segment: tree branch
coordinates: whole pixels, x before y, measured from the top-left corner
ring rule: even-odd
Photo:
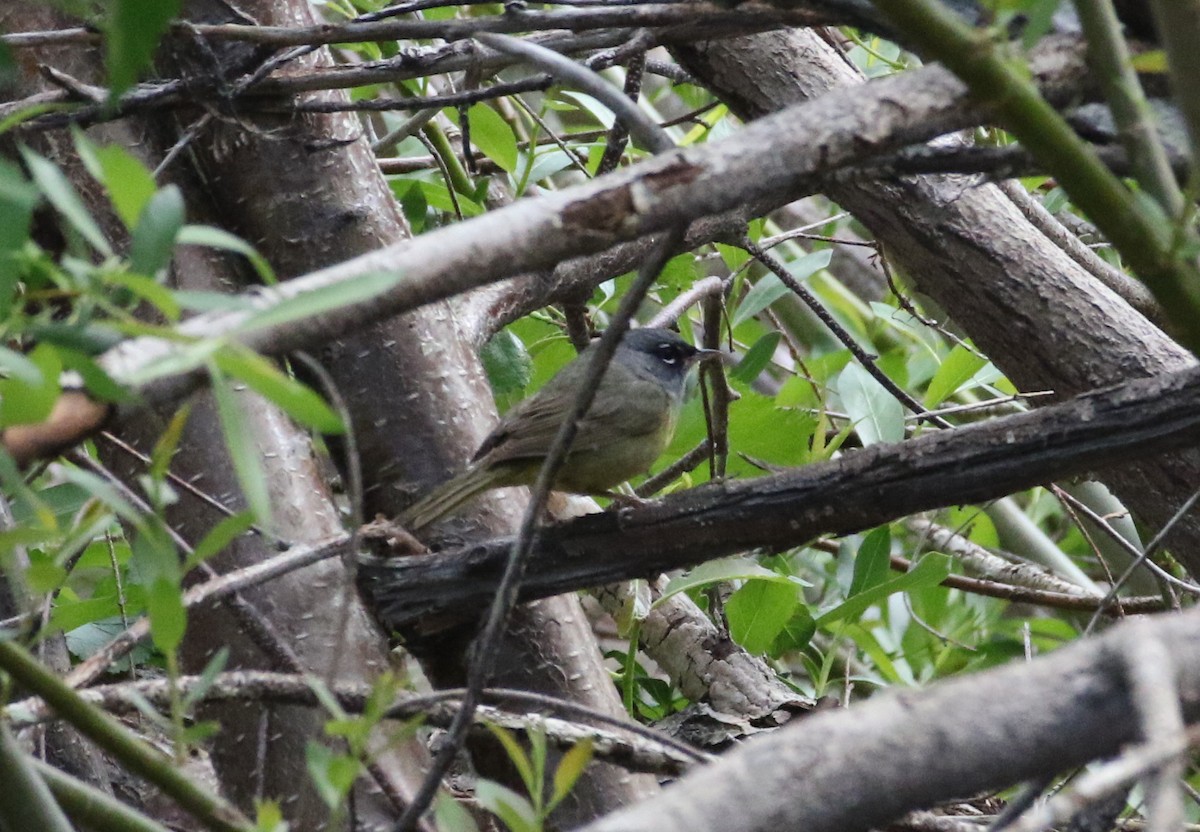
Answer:
[[[523,600],[684,568],[717,557],[753,549],[780,550],[798,546],[819,535],[856,532],[919,511],[992,499],[1024,488],[1185,445],[1200,435],[1200,367],[1155,379],[1140,380],[1080,396],[1066,403],[948,431],[934,432],[896,445],[877,445],[836,459],[757,479],[714,483],[670,496],[656,505],[590,515],[545,530],[538,540],[523,587]],[[364,562],[359,577],[384,619],[397,629],[433,612],[479,608],[492,596],[509,541],[493,540],[460,550],[427,557]]]
[[[584,828],[588,832],[709,832],[773,832],[779,829],[803,829],[807,832],[853,832],[882,827],[909,810],[1059,772],[1118,752],[1124,744],[1138,740],[1137,709],[1120,658],[1150,638],[1171,645],[1178,672],[1174,692],[1188,721],[1200,718],[1200,611],[1182,615],[1123,624],[1099,639],[1075,643],[1044,657],[935,685],[922,692],[906,690],[877,696],[864,704],[816,715],[736,750],[717,763],[681,780],[659,797],[612,814]]]

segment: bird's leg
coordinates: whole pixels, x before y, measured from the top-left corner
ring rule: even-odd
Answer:
[[[602,491],[591,496],[602,496],[612,500],[613,507],[620,509],[623,508],[631,508],[647,506],[653,504],[655,500],[643,498],[631,493],[627,493],[612,491]]]

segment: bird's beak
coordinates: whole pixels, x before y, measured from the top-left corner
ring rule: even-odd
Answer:
[[[719,349],[706,349],[702,348],[697,350],[696,354],[692,357],[692,361],[696,363],[713,360],[722,360],[723,354]]]

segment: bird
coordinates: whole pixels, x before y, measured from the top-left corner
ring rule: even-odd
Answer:
[[[553,484],[556,490],[601,496],[620,483],[648,470],[670,442],[683,403],[687,374],[697,362],[721,352],[696,348],[670,329],[640,328],[627,331],[599,383],[593,402],[579,423],[576,436]],[[495,488],[533,484],[565,416],[569,413],[597,343],[593,342],[535,393],[514,406],[480,445],[467,468],[413,504],[400,515],[400,524],[413,532],[447,516],[482,492]]]

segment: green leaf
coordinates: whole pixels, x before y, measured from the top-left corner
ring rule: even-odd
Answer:
[[[780,332],[772,330],[758,339],[744,355],[739,363],[731,372],[731,376],[747,384],[752,383],[770,362],[782,337]]]
[[[182,440],[183,432],[190,414],[190,405],[186,404],[178,408],[159,437],[151,451],[148,475],[155,480],[161,480],[165,479],[170,467],[171,462],[175,455]]]
[[[39,341],[49,343],[89,356],[99,355],[124,340],[126,336],[113,326],[95,322],[46,322],[32,321],[27,325],[26,334]]]
[[[488,729],[498,740],[516,769],[527,789],[531,792],[537,788],[538,782],[531,759],[511,731],[501,726],[488,724]]]
[[[254,832],[287,832],[288,826],[284,820],[281,808],[278,801],[272,800],[255,800],[256,811]]]
[[[701,276],[698,271],[696,257],[692,252],[687,253],[670,258],[661,270],[658,280],[658,285],[667,287],[678,292],[684,291],[692,286]]]
[[[1060,0],[1034,0],[1024,6],[1025,25],[1021,33],[1022,46],[1027,50],[1031,49],[1053,28],[1053,18],[1060,5]]]
[[[169,23],[179,12],[180,0],[114,0],[106,27],[105,60],[110,84],[110,100],[114,101],[125,91],[135,83],[141,71],[148,66],[161,36],[166,32]]]
[[[470,107],[468,111],[468,120],[472,143],[502,169],[508,173],[512,173],[516,170],[518,162],[518,148],[517,141],[512,129],[496,111],[486,104],[481,102]]]
[[[747,294],[732,316],[731,325],[736,328],[739,324],[757,315],[791,290],[774,275],[770,274],[757,281]],[[828,265],[832,255],[832,249],[825,249],[806,254],[787,264],[789,275],[802,282]]]
[[[0,345],[0,376],[16,380],[29,385],[40,385],[45,381],[43,372],[36,363],[24,355],[6,347]]]
[[[738,580],[745,581],[755,580],[787,583],[797,586],[806,586],[810,584],[797,578],[781,574],[762,566],[750,557],[734,556],[714,560],[703,563],[684,574],[671,579],[659,599],[654,602],[656,606],[678,592],[689,592],[719,583]]]
[[[957,345],[944,360],[931,380],[924,398],[924,405],[928,408],[936,408],[968,381],[987,363],[986,359],[961,345]]]
[[[580,110],[589,114],[602,126],[607,130],[612,128],[615,122],[615,117],[611,110],[596,98],[588,94],[571,90],[561,90],[558,97],[577,103]]]
[[[65,370],[72,370],[78,373],[89,393],[97,399],[116,403],[133,401],[133,395],[118,383],[99,365],[88,355],[63,347],[59,347],[59,357]]]
[[[6,160],[0,159],[0,317],[8,317],[18,276],[14,254],[20,251],[29,238],[32,215],[39,198],[39,193],[36,187],[28,181],[19,168]]]
[[[1135,70],[1140,73],[1150,73],[1165,74],[1168,70],[1166,55],[1164,50],[1156,49],[1143,52],[1132,57],[1130,63]]]
[[[800,603],[799,589],[795,584],[753,580],[746,583],[730,597],[725,606],[732,637],[749,652],[756,654],[765,653],[780,634]]]
[[[118,597],[115,593],[95,596],[81,600],[66,600],[61,596],[55,605],[51,619],[52,625],[69,634],[76,633],[78,639],[75,645],[68,645],[76,655],[91,655],[80,653],[94,643],[97,648],[110,640],[117,633],[109,631],[114,628],[106,627],[98,632],[91,629],[80,632],[81,628],[107,620],[110,620],[119,615],[121,609]]]
[[[154,360],[125,374],[122,381],[135,388],[157,378],[188,373],[209,362],[214,354],[225,345],[218,339],[204,339],[188,343],[178,344]]]
[[[934,585],[942,582],[950,574],[951,559],[935,552],[927,555],[910,571],[894,579],[885,582],[858,594],[819,616],[816,622],[818,627],[822,627],[845,618],[855,618],[868,608],[894,593]]]
[[[828,267],[832,257],[833,249],[827,248],[808,253],[788,263],[788,272],[799,281],[804,281],[821,270]]]
[[[228,345],[215,353],[214,360],[222,372],[241,381],[257,393],[281,409],[299,423],[325,434],[341,434],[346,430],[340,418],[314,391],[283,373],[269,360],[248,349],[235,345]]]
[[[159,578],[149,586],[146,599],[152,641],[159,650],[165,653],[172,653],[178,649],[186,629],[187,616],[182,597],[182,591],[179,585],[164,578]]]
[[[444,791],[439,791],[435,800],[433,809],[435,822],[438,832],[479,832],[478,827],[469,811],[456,799]]]
[[[28,563],[23,572],[23,580],[30,591],[39,594],[51,592],[59,588],[66,579],[68,571],[42,550],[34,548],[30,550],[27,555]]]
[[[222,646],[210,659],[203,670],[197,683],[183,696],[182,703],[184,712],[190,712],[204,697],[215,681],[217,676],[223,671],[228,662],[230,651],[228,646]]]
[[[800,650],[808,645],[816,631],[816,622],[806,605],[800,604],[778,635],[770,648],[769,655],[778,656],[788,652]]]
[[[172,291],[160,283],[142,274],[126,273],[115,273],[107,276],[108,282],[127,289],[140,299],[150,303],[169,320],[173,322],[180,320],[181,308]]]
[[[528,800],[507,787],[490,780],[480,779],[476,782],[475,795],[476,801],[485,809],[498,817],[511,832],[536,832],[540,829],[534,809]]]
[[[416,181],[410,181],[409,186],[401,190],[393,184],[393,191],[398,193],[400,204],[405,216],[413,227],[414,233],[421,233],[424,229],[427,218],[428,204],[423,188]]]
[[[0,425],[8,426],[40,423],[49,417],[61,391],[59,378],[62,371],[61,359],[56,348],[46,344],[39,344],[27,356],[29,364],[36,368],[37,378],[33,378],[29,371],[29,366],[12,360],[12,355],[7,356],[9,367],[19,367],[20,374],[0,381]]]
[[[884,442],[894,443],[904,439],[904,411],[898,400],[856,362],[846,366],[839,377],[837,386],[843,407],[849,416],[863,444],[868,445]]]
[[[96,251],[107,257],[114,253],[103,233],[84,205],[77,192],[57,166],[27,148],[21,148],[22,156],[33,178],[48,201],[63,217]]]
[[[122,147],[114,144],[94,149],[92,153],[99,170],[98,177],[105,186],[118,216],[131,232],[136,226],[146,207],[156,192],[157,186],[150,171],[135,157]]]
[[[500,397],[522,391],[529,383],[532,376],[533,362],[523,342],[511,330],[503,329],[488,341],[481,352],[481,359],[495,396]]]
[[[267,308],[248,317],[239,328],[242,333],[301,320],[335,309],[368,301],[386,292],[398,284],[404,278],[400,272],[369,272],[359,276],[285,298]]]
[[[478,202],[460,193],[456,194],[453,200],[448,189],[442,182],[419,181],[419,186],[428,205],[440,211],[453,213],[456,202],[464,217],[472,217],[482,214],[484,209]]]
[[[133,537],[131,544],[132,554],[130,564],[131,577],[143,586],[148,587],[161,579],[177,587],[182,581],[182,571],[177,550],[172,540],[163,528],[144,523],[142,527]]]
[[[752,287],[738,306],[731,317],[731,326],[736,327],[742,323],[754,317],[790,291],[775,274],[768,274],[757,281]]]
[[[170,263],[175,243],[185,221],[185,209],[182,194],[176,185],[170,185],[156,192],[141,213],[132,237],[130,260],[133,270],[146,275],[155,275]]]
[[[208,291],[175,290],[171,293],[179,306],[186,310],[200,312],[220,312],[249,311],[253,309],[253,304],[247,297],[240,295],[232,295],[221,292]]]
[[[563,755],[554,773],[552,795],[548,808],[552,808],[560,803],[570,792],[586,768],[593,756],[593,743],[590,738],[586,738],[574,744],[568,752]]]
[[[271,285],[279,282],[268,262],[251,245],[235,235],[215,227],[198,225],[186,225],[178,232],[177,241],[179,245],[195,245],[229,251],[245,256],[250,262],[263,283]]]
[[[209,363],[212,390],[227,448],[248,507],[260,523],[268,524],[271,516],[270,498],[266,479],[258,449],[246,426],[234,391],[228,381],[214,361]]]
[[[198,565],[223,550],[234,540],[249,529],[253,524],[253,516],[248,512],[241,512],[222,520],[208,532],[194,548],[192,553],[187,559],[183,567],[185,574]]]
[[[360,772],[361,766],[359,761],[347,755],[336,753],[326,746],[311,740],[306,746],[306,762],[309,773],[323,802],[331,809],[335,809],[342,803]]]
[[[739,247],[721,243],[715,243],[714,246],[728,269],[732,272],[736,272],[744,264],[751,259],[750,254],[743,249]]]
[[[145,525],[142,515],[108,482],[92,472],[72,466],[64,466],[59,473],[62,478],[85,490],[91,498],[97,499],[110,510],[131,526],[140,528]]]
[[[881,584],[886,580],[890,570],[891,535],[888,526],[882,526],[871,531],[864,539],[859,547],[854,563],[853,576],[847,597],[852,597]]]
[[[67,631],[65,637],[68,649],[77,658],[86,659],[98,652],[125,629],[125,625],[120,617],[115,614],[107,619],[93,621]],[[144,663],[150,656],[152,651],[149,645],[140,645],[126,657],[110,665],[109,671],[123,671],[131,669],[135,663]],[[129,609],[129,613],[140,613],[141,609]],[[115,597],[112,602],[115,608]]]

